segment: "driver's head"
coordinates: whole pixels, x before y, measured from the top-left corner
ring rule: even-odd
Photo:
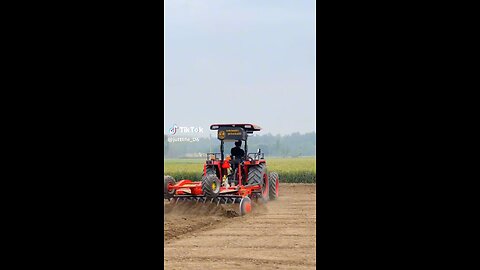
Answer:
[[[242,143],[241,141],[236,141],[235,144],[235,146],[240,147]]]

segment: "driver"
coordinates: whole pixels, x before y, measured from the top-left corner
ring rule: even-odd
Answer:
[[[241,140],[235,142],[235,147],[231,149],[231,156],[234,157],[236,158],[234,159],[243,159],[245,154],[244,152],[245,151],[241,149],[241,144],[242,144]]]
[[[241,149],[241,144],[242,144],[241,140],[235,142],[235,147],[231,149],[231,154],[232,160],[230,161],[232,166],[232,173],[234,173],[236,169],[242,161],[243,159],[245,154],[244,150]],[[235,180],[235,175],[234,178]]]

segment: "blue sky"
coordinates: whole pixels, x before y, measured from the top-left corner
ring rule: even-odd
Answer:
[[[251,122],[264,127],[262,133],[283,134],[315,131],[315,59],[316,55],[315,28],[315,1],[292,0],[288,1],[242,0],[165,0],[164,46],[165,86],[164,92],[165,104],[164,133],[174,124],[181,126],[201,126],[208,130],[209,124],[220,122]]]

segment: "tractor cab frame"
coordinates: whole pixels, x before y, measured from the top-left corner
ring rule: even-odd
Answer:
[[[220,180],[227,176],[229,182],[233,185],[245,185],[247,181],[248,170],[247,166],[252,166],[261,164],[265,165],[264,153],[262,153],[260,149],[253,153],[248,153],[248,135],[261,130],[260,126],[252,124],[214,124],[210,126],[210,130],[217,130],[217,137],[220,141],[220,152],[207,153],[207,160],[204,166],[204,174],[216,172],[215,173]],[[244,157],[239,160],[234,159],[230,156],[225,157],[225,153],[224,146],[225,142],[231,142],[234,141],[244,141]],[[229,173],[229,168],[233,168]]]

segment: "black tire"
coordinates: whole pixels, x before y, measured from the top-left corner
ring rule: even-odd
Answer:
[[[220,191],[221,182],[215,174],[206,174],[206,175],[202,177],[202,190],[204,194],[205,197],[210,198],[216,198],[218,195]]]
[[[279,191],[279,177],[277,173],[275,172],[271,172],[269,175],[269,196],[270,200],[274,200],[277,199]]]
[[[239,205],[240,215],[242,216],[250,212],[251,212],[251,206],[252,208],[251,199],[249,197],[245,197],[243,198],[242,198]]]
[[[168,190],[168,186],[169,184],[174,185],[176,183],[175,179],[171,176],[167,176],[169,175],[165,176],[164,177],[164,199],[168,199],[173,197],[175,193],[175,190],[173,190],[169,192]]]
[[[262,186],[260,199],[264,200],[262,201],[267,201],[269,197],[268,179],[266,170],[266,166],[263,164],[259,164],[261,165],[251,166],[249,167],[248,176],[248,185],[258,185]]]
[[[216,175],[216,171],[214,167],[212,166],[208,166],[210,167],[206,167],[206,175],[207,175],[211,174]]]

